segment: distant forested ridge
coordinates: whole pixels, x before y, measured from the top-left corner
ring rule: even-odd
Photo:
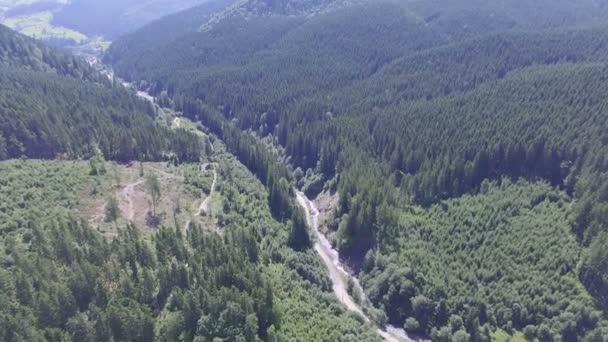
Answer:
[[[474,341],[485,341],[493,334],[525,335],[527,339],[596,341],[608,335],[605,313],[608,308],[608,244],[608,195],[606,84],[608,77],[607,3],[592,1],[439,1],[367,1],[324,3],[324,10],[284,13],[291,1],[244,1],[215,16],[200,30],[188,30],[163,42],[153,51],[128,45],[151,30],[168,30],[179,20],[160,21],[113,44],[105,58],[119,74],[160,96],[159,101],[175,108],[221,135],[237,127],[280,144],[300,178],[307,170],[337,187],[340,202],[330,227],[334,241],[344,257],[358,270],[371,300],[386,313],[388,321],[442,341],[465,336]],[[248,167],[256,169],[260,148],[239,138],[226,143]],[[323,188],[323,184],[307,188],[312,196]],[[563,248],[550,249],[549,240]],[[533,246],[545,246],[542,254]],[[498,252],[499,259],[488,258]]]
[[[15,158],[23,156],[34,158],[54,158],[60,156],[74,158],[91,156],[98,146],[108,159],[127,161],[135,159],[150,160],[166,159],[176,156],[181,160],[198,160],[198,138],[188,133],[178,134],[154,122],[156,111],[150,103],[138,98],[119,85],[115,84],[78,57],[47,47],[36,41],[16,33],[5,27],[0,26],[0,159]],[[191,146],[191,149],[176,149],[178,145]],[[189,144],[181,144],[185,139]]]
[[[21,69],[26,69],[39,72],[53,73],[59,75],[92,82],[109,84],[110,82],[105,76],[95,71],[85,60],[60,50],[51,48],[33,39],[17,33],[4,25],[0,25],[0,67],[7,68],[9,67]]]
[[[61,26],[76,30],[90,36],[101,36],[113,39],[121,35],[137,29],[151,21],[158,19],[165,15],[205,3],[205,0],[109,0],[101,2],[94,0],[73,0],[59,9],[53,16],[52,23]]]

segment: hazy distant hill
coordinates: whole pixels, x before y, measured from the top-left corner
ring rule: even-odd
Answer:
[[[0,22],[26,35],[39,39],[56,46],[75,48],[77,52],[96,53],[108,46],[108,42],[123,34],[133,31],[152,21],[175,12],[205,3],[208,0],[131,0],[117,1],[71,0],[67,1],[57,0],[36,0],[30,1],[14,0],[0,1]]]
[[[221,12],[237,0],[217,0],[215,1],[209,1],[202,5],[164,17],[135,31],[135,33],[126,35],[118,39],[119,43],[114,45],[114,53],[119,54],[127,54],[134,53],[135,55],[153,53],[159,49],[161,49],[168,43],[189,33],[194,33],[215,14]]]
[[[149,22],[169,14],[203,3],[208,0],[110,0],[106,1],[88,0],[73,0],[70,4],[66,5],[54,15],[52,23],[73,29],[88,35],[100,35],[109,38],[114,38],[120,35],[138,28]]]

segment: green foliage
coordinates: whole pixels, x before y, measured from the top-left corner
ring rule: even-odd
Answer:
[[[540,329],[545,325],[554,334],[560,334],[569,340],[577,339],[600,324],[601,312],[593,309],[593,300],[577,281],[577,265],[581,248],[569,233],[568,218],[571,213],[570,198],[542,183],[511,182],[505,179],[500,183],[483,184],[482,193],[442,202],[426,210],[415,210],[401,215],[399,222],[400,239],[383,244],[384,252],[369,256],[364,265],[362,281],[372,302],[385,308],[392,322],[407,322],[408,317],[416,318],[422,331],[429,333],[435,326],[438,334],[442,326],[449,324],[454,332],[462,329],[472,336],[478,334],[480,325],[488,323],[507,331]],[[452,314],[447,323],[445,319],[448,313]]]
[[[128,45],[148,32],[178,25],[178,16],[115,43],[106,58],[122,76],[157,94],[166,94],[164,100],[226,141],[228,148],[269,188],[270,209],[278,220],[297,222],[289,192],[291,177],[254,134],[280,144],[288,156],[283,159],[299,170],[297,179],[313,194],[325,180],[338,179],[337,247],[360,274],[370,300],[385,312],[390,323],[428,334],[438,340],[489,340],[492,330],[504,335],[521,336],[520,330],[542,341],[594,339],[602,334],[606,325],[598,309],[606,306],[605,256],[608,189],[605,112],[608,75],[605,26],[585,27],[604,17],[608,8],[595,2],[439,1],[364,2],[306,16],[284,16],[286,2],[261,2],[272,15],[261,14],[256,2],[248,2],[198,31],[188,27],[147,49]],[[306,267],[297,264],[298,272],[317,283]],[[291,236],[303,236],[299,230],[291,230]],[[180,16],[186,22],[193,18],[184,13]],[[286,240],[295,248],[299,239]]]
[[[230,204],[222,210],[226,220],[221,235],[209,232],[209,227],[192,225],[184,237],[182,227],[160,227],[154,235],[144,234],[132,225],[121,227],[114,239],[106,241],[94,227],[70,218],[69,211],[77,208],[78,198],[88,181],[93,182],[99,176],[90,176],[87,162],[7,161],[0,163],[0,195],[4,200],[0,204],[0,248],[3,252],[0,262],[0,340],[65,340],[81,341],[118,340],[205,341],[217,339],[255,341],[269,339],[271,335],[280,340],[326,340],[330,335],[338,341],[378,341],[375,331],[346,312],[329,292],[331,287],[322,264],[309,249],[298,253],[288,246],[289,226],[273,219],[263,185],[217,143],[215,149],[221,177],[217,191]]]
[[[28,233],[28,224],[33,219],[41,217],[50,222],[54,219],[65,216],[70,209],[75,209],[79,202],[78,194],[84,190],[87,179],[88,170],[85,164],[76,162],[66,162],[62,163],[39,161],[31,161],[13,160],[0,163],[0,207],[0,235],[15,232],[27,239],[36,238]]]
[[[161,48],[169,41],[186,34],[198,31],[203,23],[209,19],[212,15],[219,11],[224,9],[231,4],[234,0],[216,0],[209,1],[179,13],[168,15],[154,22],[136,30],[129,34],[123,35],[115,40],[112,46],[112,50],[106,55],[106,60],[111,60],[114,54],[121,57],[128,55],[132,58],[140,58],[149,53],[154,53],[155,50]]]
[[[462,330],[458,330],[453,334],[452,339],[453,342],[468,342],[471,340],[471,336],[469,334]]]
[[[31,158],[82,157],[96,155],[97,151],[93,146],[98,146],[106,159],[129,161],[134,159],[149,160],[165,159],[173,152],[180,161],[198,161],[202,144],[195,134],[178,131],[174,132],[154,122],[155,110],[151,104],[138,98],[119,85],[113,85],[106,77],[89,66],[85,61],[59,51],[45,47],[39,43],[0,26],[0,159],[15,158],[26,156]]]
[[[93,147],[94,155],[89,159],[90,170],[89,174],[92,175],[102,175],[106,173],[105,163],[106,163],[105,159],[99,147],[94,145]]]
[[[202,3],[196,0],[173,0],[169,1],[133,0],[127,1],[109,0],[102,3],[94,0],[75,0],[64,5],[54,11],[52,23],[58,26],[71,28],[90,36],[102,36],[110,38],[114,38],[138,28],[143,25],[170,13],[186,9]]]
[[[156,210],[158,202],[160,199],[162,194],[161,192],[159,180],[157,175],[153,172],[146,174],[146,187],[151,198],[153,209],[153,216],[156,216]]]
[[[586,259],[580,271],[580,275],[581,279],[588,289],[592,293],[599,299],[604,308],[608,308],[608,294],[606,290],[608,287],[608,233],[605,232],[600,234],[592,243],[589,250],[589,255]]]
[[[288,241],[289,246],[297,250],[301,250],[309,248],[312,246],[311,237],[310,239],[308,223],[307,225],[306,218],[299,208],[295,208],[297,209],[293,209],[294,212],[292,216],[292,220],[290,222],[290,227],[291,225]]]
[[[120,210],[116,196],[110,196],[107,200],[105,206],[105,221],[108,222],[116,222],[119,218],[121,214]]]
[[[35,40],[15,32],[3,25],[0,25],[0,66],[5,67],[14,67],[23,68],[37,72],[44,72],[56,74],[76,79],[98,83],[106,84],[107,85],[111,83],[105,76],[99,73],[84,60],[62,51],[50,48],[42,44]]]

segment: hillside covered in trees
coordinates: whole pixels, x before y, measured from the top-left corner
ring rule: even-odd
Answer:
[[[54,161],[14,160],[0,162],[0,196],[8,201],[0,202],[0,245],[3,252],[0,261],[0,338],[4,341],[113,341],[207,341],[218,339],[234,341],[288,340],[378,341],[371,327],[339,306],[329,292],[330,284],[319,261],[310,250],[297,251],[289,247],[291,221],[280,222],[274,219],[266,199],[268,194],[261,183],[217,142],[212,157],[218,165],[219,181],[217,213],[219,228],[214,224],[190,224],[187,229],[167,220],[152,233],[131,224],[117,226],[114,238],[104,235],[82,215],[83,192],[93,185],[105,182],[103,175],[89,173],[89,163],[82,161]],[[190,166],[180,165],[172,170],[174,178]],[[183,182],[196,187],[196,178],[186,177]],[[143,169],[146,174],[157,172],[147,164]],[[221,233],[211,233],[216,229],[221,229]],[[109,173],[112,165],[105,166]]]
[[[181,11],[197,5],[203,4],[206,0],[119,0],[110,0],[101,2],[93,0],[73,0],[61,7],[53,17],[52,23],[61,26],[76,30],[90,36],[102,36],[112,39],[129,32],[173,12]]]
[[[606,217],[606,80],[608,76],[606,16],[608,5],[594,1],[437,1],[418,2],[372,1],[339,2],[305,15],[284,14],[288,2],[246,1],[199,24],[197,19],[180,35],[167,36],[153,51],[131,44],[152,30],[169,31],[180,20],[190,22],[188,12],[157,22],[114,43],[105,58],[121,76],[160,96],[159,101],[202,123],[221,137],[236,128],[270,138],[285,154],[285,160],[299,175],[315,173],[318,184],[306,188],[310,196],[320,192],[325,181],[335,185],[340,199],[330,230],[337,248],[359,275],[370,300],[385,312],[390,322],[441,341],[463,336],[476,342],[505,333],[543,341],[604,340],[608,335],[605,317],[608,307],[608,254]],[[256,159],[262,152],[237,140],[226,139],[228,147],[242,160]],[[256,162],[243,162],[255,170]]]
[[[290,173],[258,140],[229,125],[221,133],[233,150],[244,153],[255,147],[258,152],[243,160],[256,174],[250,172],[226,150],[218,139],[212,147],[208,137],[185,119],[175,117],[105,77],[83,61],[2,27],[0,76],[0,159],[12,159],[0,161],[0,276],[0,341],[208,341],[220,339],[230,341],[283,341],[290,340],[379,341],[371,325],[344,309],[331,294],[331,283],[311,248],[304,216],[291,198]],[[142,208],[158,223],[135,226],[133,190],[145,184],[150,197],[149,209]],[[207,191],[214,214],[200,221],[203,204],[196,203],[199,214],[187,212],[191,204],[182,202]],[[171,188],[173,222],[156,209],[162,190],[177,182],[185,183]],[[125,179],[119,170],[128,169],[139,159],[139,182]],[[210,186],[199,174],[205,165],[213,165],[217,178]],[[141,163],[147,160],[166,160],[166,166],[159,169],[157,163]],[[191,217],[185,227],[176,217]],[[99,201],[105,202],[90,209],[86,206]],[[188,193],[174,193],[181,188]],[[158,184],[171,179],[171,184]]]
[[[200,147],[199,140],[195,135],[185,132],[174,132],[155,122],[156,110],[150,103],[138,98],[119,84],[115,84],[81,59],[58,50],[47,47],[37,42],[0,25],[0,160],[24,156],[32,158],[53,158],[62,156],[72,158],[92,156],[97,148],[109,159],[127,161],[135,159],[156,160],[175,158],[185,161],[198,161]]]
[[[80,52],[95,54],[103,51],[113,39],[142,27],[150,22],[170,14],[184,10],[194,6],[205,4],[207,0],[108,0],[104,1],[90,0],[2,0],[0,4],[0,23],[10,27],[23,34],[40,39],[52,45],[75,49]]]

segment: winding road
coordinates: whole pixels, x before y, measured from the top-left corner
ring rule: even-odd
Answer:
[[[329,275],[334,293],[338,299],[347,309],[360,315],[365,321],[376,325],[378,334],[382,337],[384,341],[393,342],[408,342],[423,341],[411,337],[402,329],[394,327],[390,325],[384,326],[379,326],[373,321],[369,317],[364,311],[361,305],[356,302],[348,292],[348,280],[352,280],[356,291],[361,294],[363,303],[368,301],[357,278],[351,275],[340,262],[338,251],[332,248],[331,244],[326,237],[319,229],[318,219],[319,211],[314,203],[309,199],[301,191],[296,191],[298,204],[305,210],[308,225],[312,230],[315,236],[314,248],[321,258],[328,269]]]
[[[197,212],[196,216],[201,216],[203,213],[208,214],[209,210],[210,202],[215,190],[218,175],[217,172],[218,163],[205,163],[200,166],[200,171],[201,173],[205,172],[208,166],[212,166],[213,178],[209,195],[206,196],[201,203]],[[188,230],[192,221],[193,220],[188,220],[184,226],[184,233],[187,233]]]

